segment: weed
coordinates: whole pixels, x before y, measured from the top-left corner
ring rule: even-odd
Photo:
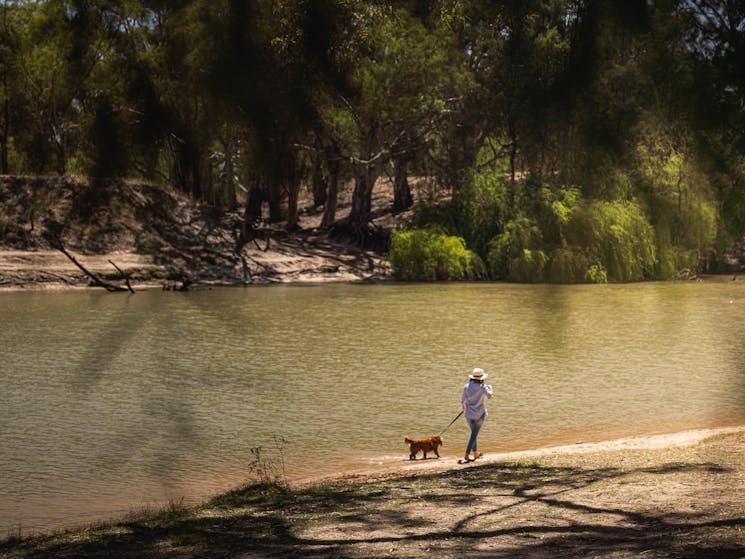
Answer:
[[[276,486],[287,489],[288,485],[285,468],[284,450],[288,441],[284,437],[274,435],[274,446],[268,454],[263,447],[259,446],[250,449],[250,456],[248,465],[249,479],[253,484],[267,486]]]
[[[1,539],[0,538],[0,542],[8,544],[12,544],[20,542],[24,539],[22,526],[19,524],[13,528],[8,528],[5,538]]]

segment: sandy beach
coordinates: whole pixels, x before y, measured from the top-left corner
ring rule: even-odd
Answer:
[[[280,483],[248,484],[197,506],[170,505],[163,510],[134,512],[126,518],[86,529],[26,538],[15,534],[0,545],[0,557],[143,557],[148,558],[247,557],[484,557],[537,559],[561,557],[631,557],[742,558],[745,548],[745,426],[733,426],[490,455],[462,466],[453,458],[411,462],[385,471],[333,477],[288,487]]]

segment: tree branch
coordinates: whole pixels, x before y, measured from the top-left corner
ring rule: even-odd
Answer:
[[[127,274],[120,269],[111,259],[108,259],[108,261],[122,276],[125,280],[126,285],[128,289],[131,293],[135,293],[135,292],[132,287],[129,280],[129,274]]]
[[[71,254],[65,249],[59,236],[55,235],[50,235],[53,247],[61,252],[87,276],[92,280],[91,286],[101,287],[110,292],[117,292],[130,291],[134,293],[127,278],[127,284],[129,289],[109,283],[87,269]],[[120,272],[119,268],[114,265]],[[114,263],[109,260],[109,262]]]

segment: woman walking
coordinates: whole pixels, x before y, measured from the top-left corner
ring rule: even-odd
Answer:
[[[469,376],[469,381],[464,387],[462,397],[462,406],[471,431],[470,438],[465,452],[464,461],[471,461],[479,458],[484,455],[478,451],[477,438],[484,421],[488,414],[486,407],[486,400],[493,398],[493,390],[491,385],[485,385],[484,382],[488,375],[482,368],[474,368]],[[469,457],[473,451],[473,458]]]

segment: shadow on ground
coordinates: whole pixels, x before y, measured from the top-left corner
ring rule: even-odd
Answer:
[[[271,486],[255,486],[238,489],[197,508],[172,507],[159,513],[81,532],[0,543],[0,557],[107,557],[183,558],[200,557],[355,557],[410,556],[524,558],[658,557],[739,559],[745,555],[745,513],[740,502],[730,500],[719,488],[729,486],[742,473],[709,461],[672,463],[650,467],[570,467],[536,463],[490,464],[434,474],[389,478],[353,485],[331,485],[299,490],[287,490]]]

